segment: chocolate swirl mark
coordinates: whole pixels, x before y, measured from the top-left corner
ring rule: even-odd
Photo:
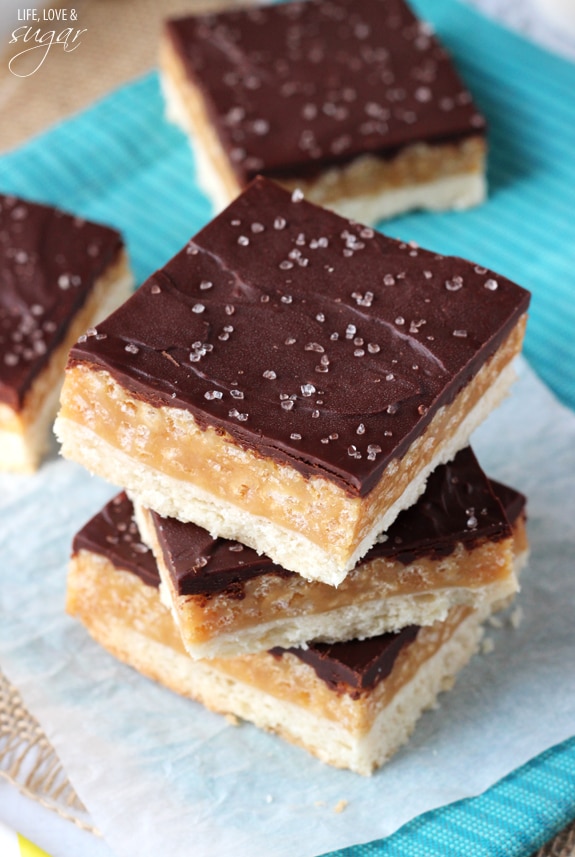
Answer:
[[[182,379],[194,375],[206,389],[215,409],[224,408],[240,390],[243,374],[237,370],[248,366],[262,379],[257,392],[258,401],[267,401],[271,408],[279,408],[281,400],[291,398],[296,411],[313,411],[317,408],[315,392],[322,400],[323,414],[336,413],[349,416],[385,413],[389,407],[422,395],[425,391],[425,372],[402,373],[390,360],[386,366],[372,358],[367,345],[362,358],[355,358],[356,345],[344,335],[350,318],[357,320],[359,314],[340,304],[336,324],[341,333],[334,342],[326,338],[321,324],[315,321],[315,306],[300,312],[291,305],[289,309],[276,296],[264,309],[251,301],[246,304],[237,303],[231,326],[223,308],[217,299],[204,298],[202,314],[190,313],[187,323],[188,337],[196,340],[190,356],[184,349],[174,347],[168,329],[153,342],[154,350],[169,354],[182,369]],[[417,353],[419,365],[424,369],[433,362],[433,371],[437,373],[437,365],[429,358],[425,363],[418,345],[383,322],[372,322],[370,326],[365,319],[366,339],[381,342],[384,351],[394,354],[401,351]],[[225,352],[236,335],[236,327],[243,328],[246,323],[254,329],[266,329],[266,337],[260,341],[255,351],[251,342],[241,339],[234,343],[234,361],[229,361]],[[317,372],[316,367],[326,355],[336,372]],[[227,328],[233,331],[224,340],[219,333]],[[223,393],[223,398],[212,391]],[[285,344],[293,339],[294,345]]]
[[[17,77],[25,78],[33,75],[41,68],[53,46],[61,46],[66,53],[71,53],[81,45],[80,36],[86,32],[88,28],[81,28],[67,27],[58,32],[54,29],[44,31],[41,27],[33,27],[24,25],[15,29],[12,33],[9,44],[22,44],[26,46],[11,58],[8,64],[10,72]],[[33,57],[33,64],[31,70],[29,66],[29,57]],[[71,16],[72,21],[77,19]]]

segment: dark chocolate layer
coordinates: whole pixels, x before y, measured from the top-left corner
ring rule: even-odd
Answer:
[[[0,400],[16,410],[22,407],[24,397],[34,380],[49,360],[52,352],[63,340],[73,318],[85,302],[94,282],[116,258],[122,246],[121,236],[115,230],[89,222],[51,207],[0,194]]]
[[[167,405],[190,410],[200,426],[226,430],[239,444],[294,467],[305,476],[321,475],[339,484],[352,495],[367,495],[391,459],[401,457],[441,406],[451,401],[500,344],[528,307],[530,293],[504,278],[460,258],[444,257],[386,237],[291,195],[266,179],[257,179],[231,206],[209,224],[162,269],[151,276],[121,308],[98,327],[99,332],[72,348],[71,363],[84,362],[106,369],[131,393],[158,406]]]
[[[116,568],[130,571],[139,577],[149,586],[159,586],[160,578],[152,551],[142,542],[138,528],[133,518],[133,505],[124,492],[116,496],[79,531],[74,538],[72,548],[74,554],[84,550],[107,558]]]
[[[403,0],[309,0],[168,21],[165,31],[194,85],[201,91],[208,112],[242,187],[258,173],[274,178],[303,177],[329,165],[345,163],[366,152],[389,158],[406,145],[422,141],[434,144],[483,134],[485,123],[456,72],[451,61],[427,24],[418,21]]]
[[[487,539],[494,541],[509,536],[510,529],[504,512],[470,447],[458,453],[452,462],[438,467],[429,478],[425,492],[414,505],[400,514],[388,531],[386,540],[375,544],[359,563],[358,568],[380,557],[409,564],[422,555],[434,559],[449,555],[459,543],[470,549]],[[253,549],[225,539],[211,537],[207,531],[191,523],[183,523],[171,518],[164,518],[152,511],[152,517],[165,564],[179,595],[213,595],[223,593],[243,598],[245,582],[257,576],[271,574],[287,577],[293,575],[263,555],[258,555]],[[512,489],[506,488],[509,504],[515,495]]]
[[[504,484],[494,480],[490,480],[491,487],[495,495],[498,499],[505,511],[506,516],[510,524],[514,524],[518,518],[526,513],[526,498],[524,494]]]
[[[419,626],[409,626],[396,633],[387,633],[363,640],[354,640],[332,644],[320,643],[312,643],[306,648],[293,647],[286,649],[275,647],[269,653],[281,657],[285,652],[289,652],[313,668],[319,678],[335,690],[348,693],[350,688],[358,692],[371,689],[384,679],[391,673],[396,659],[403,649],[415,640],[419,630]]]

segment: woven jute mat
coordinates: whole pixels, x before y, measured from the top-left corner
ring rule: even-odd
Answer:
[[[0,48],[0,152],[6,152],[64,118],[82,109],[120,85],[151,70],[157,64],[158,46],[162,23],[165,18],[187,13],[212,11],[236,5],[233,0],[114,0],[68,0],[49,5],[67,17],[58,23],[40,20],[27,22],[18,21],[16,12],[9,32]],[[54,29],[57,38],[66,29],[72,30],[65,49],[65,35],[50,47],[43,62],[39,65],[45,51],[40,46],[23,56],[21,51],[34,45],[35,33],[40,30],[40,38]],[[17,41],[10,45],[11,34],[17,29]],[[23,41],[29,26],[32,30],[28,42]],[[33,7],[34,3],[21,3],[22,7]],[[243,0],[242,5],[248,5],[251,0]]]
[[[0,775],[9,781],[28,797],[32,798],[51,810],[80,827],[93,833],[98,833],[91,822],[87,811],[78,797],[65,772],[56,753],[38,723],[25,708],[17,691],[0,671]]]

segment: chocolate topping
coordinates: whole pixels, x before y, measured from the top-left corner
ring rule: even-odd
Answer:
[[[141,540],[139,530],[133,518],[133,505],[124,492],[116,496],[78,532],[74,538],[72,548],[74,554],[84,550],[106,557],[116,568],[127,570],[135,574],[150,586],[159,586],[160,579],[153,553]]]
[[[306,648],[290,648],[274,647],[269,653],[281,657],[285,652],[289,652],[313,668],[320,679],[336,690],[349,693],[350,688],[356,691],[370,690],[383,680],[391,673],[396,659],[402,650],[416,639],[419,630],[419,626],[408,626],[395,633],[388,633],[363,640],[355,640],[333,644],[319,643],[312,643]]]
[[[490,480],[491,487],[495,495],[498,499],[505,511],[506,516],[510,524],[514,524],[520,516],[525,514],[526,506],[526,498],[524,494],[506,485],[494,480]]]
[[[449,555],[459,543],[470,549],[485,539],[496,540],[507,537],[510,533],[505,514],[470,448],[458,452],[453,462],[438,467],[429,478],[425,492],[413,506],[401,513],[387,532],[385,541],[375,544],[359,563],[357,569],[379,557],[398,561],[406,565],[423,556],[438,558]],[[164,518],[152,511],[152,517],[165,564],[179,595],[212,595],[224,592],[241,598],[244,594],[244,585],[250,579],[267,573],[288,577],[292,574],[250,548],[225,539],[211,537],[208,532],[192,523],[183,523],[171,518]],[[516,493],[507,489],[509,499]]]
[[[0,194],[0,400],[16,410],[22,406],[25,394],[48,361],[53,350],[62,342],[73,318],[85,302],[94,282],[118,255],[122,245],[120,234],[107,227],[94,224],[51,207]]]
[[[165,31],[194,85],[200,89],[209,115],[242,187],[258,173],[274,178],[304,177],[328,165],[345,163],[367,152],[389,158],[406,145],[422,141],[434,144],[483,134],[485,123],[449,59],[427,24],[418,21],[403,0],[309,0],[168,21]]]
[[[527,308],[530,293],[506,279],[459,258],[444,257],[389,238],[307,202],[264,179],[257,179],[234,203],[193,238],[185,248],[143,284],[124,305],[97,328],[105,337],[92,336],[71,349],[71,364],[82,361],[107,370],[134,395],[154,404],[189,409],[202,429],[211,426],[229,433],[239,444],[297,468],[305,476],[320,475],[338,483],[351,494],[367,495],[392,457],[400,457],[430,421],[438,408],[450,401],[497,348]]]

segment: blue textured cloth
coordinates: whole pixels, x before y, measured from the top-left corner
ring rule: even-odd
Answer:
[[[575,66],[553,56],[502,29],[453,0],[413,0],[417,10],[435,26],[490,123],[489,200],[470,212],[410,215],[387,223],[384,231],[444,253],[461,255],[498,271],[533,291],[533,299],[525,351],[533,367],[564,402],[575,408],[575,100]],[[210,218],[210,206],[193,181],[193,157],[183,135],[163,121],[163,105],[155,73],[115,92],[96,105],[0,159],[0,190],[55,204],[119,228],[125,236],[138,283],[168,259]],[[543,754],[477,798],[448,806],[414,820],[388,839],[337,852],[348,857],[446,855],[526,857],[575,815],[575,743],[573,739]],[[542,717],[553,716],[542,700]]]

